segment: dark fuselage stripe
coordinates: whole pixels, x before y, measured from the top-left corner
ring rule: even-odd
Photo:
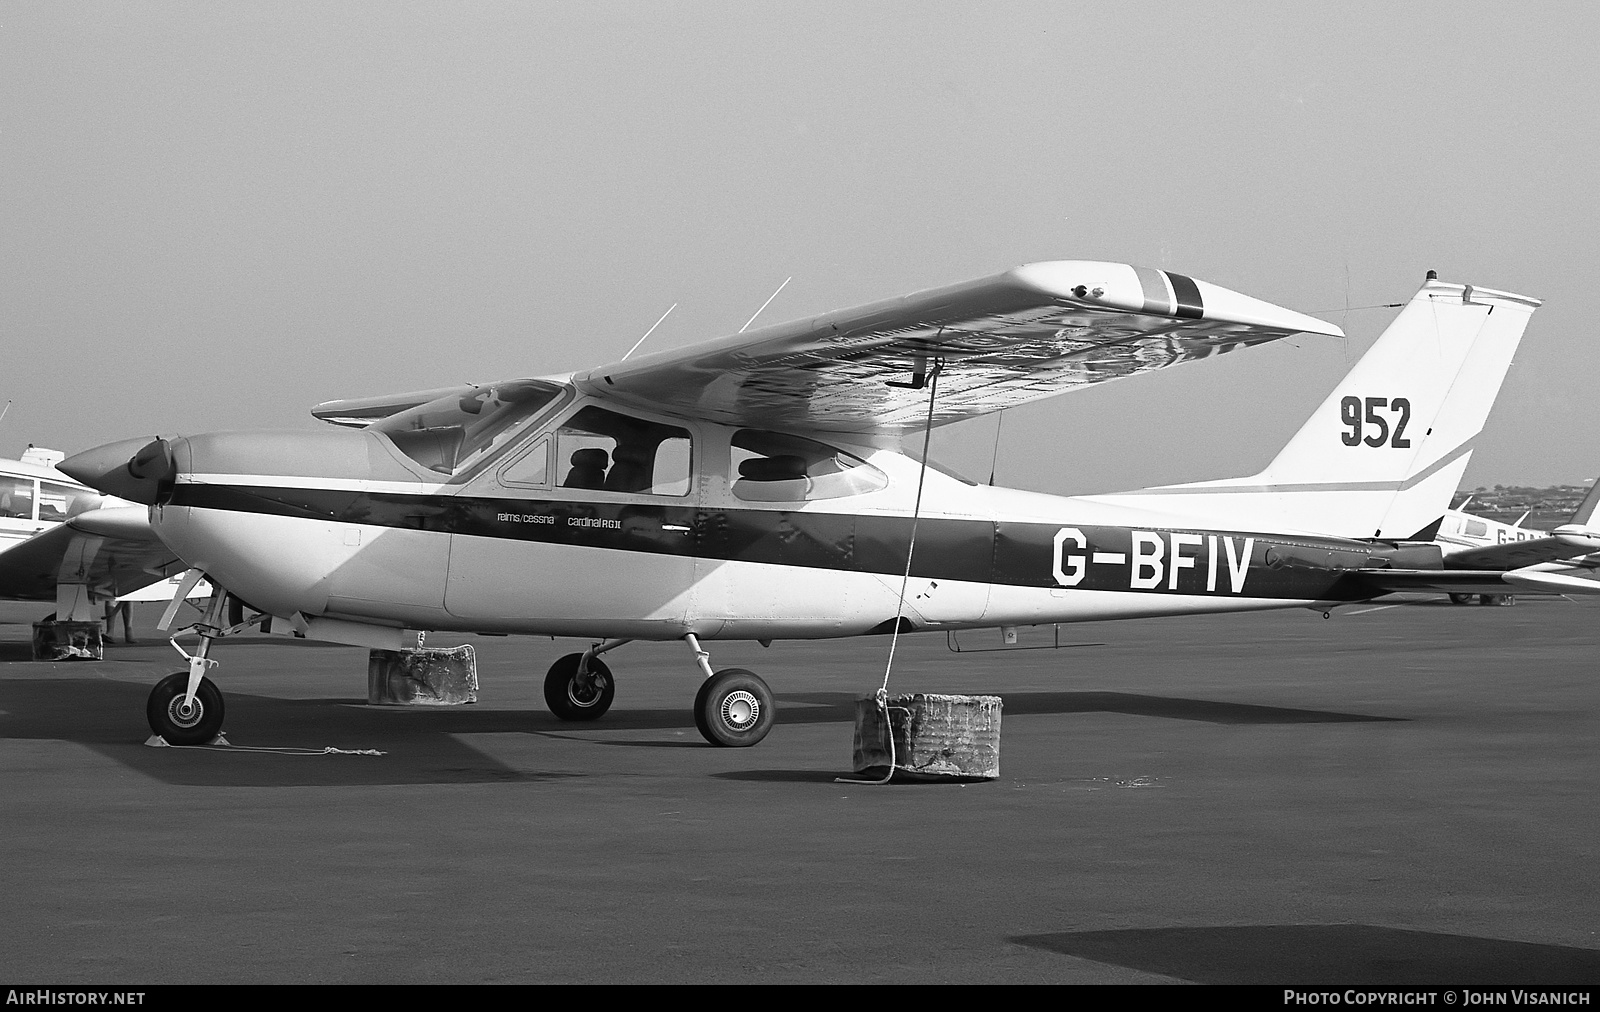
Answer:
[[[381,493],[307,488],[182,484],[175,487],[172,505],[549,544],[897,576],[903,572],[912,523],[909,517],[748,509],[714,509],[683,505]],[[1063,524],[924,517],[919,521],[912,576],[1036,588],[1061,588],[1058,570],[1082,555],[1082,575],[1069,586],[1076,589],[1322,600],[1358,600],[1374,594],[1358,572],[1370,560],[1370,547],[1361,542],[1210,531],[1143,531],[1120,527],[1076,525],[1086,544],[1062,543]],[[1181,556],[1176,578],[1168,566]],[[1149,582],[1158,568],[1162,576],[1153,587]]]

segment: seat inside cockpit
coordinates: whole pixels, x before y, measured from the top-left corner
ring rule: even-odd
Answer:
[[[675,496],[687,495],[691,486],[691,439],[687,428],[650,421],[591,405],[583,408],[564,422],[556,431],[557,486],[567,488]]]

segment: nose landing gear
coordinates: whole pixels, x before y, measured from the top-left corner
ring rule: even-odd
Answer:
[[[152,732],[171,745],[199,745],[214,741],[221,733],[225,710],[222,693],[206,675],[207,670],[217,666],[217,662],[207,656],[214,639],[241,632],[264,621],[268,616],[260,615],[229,625],[224,623],[232,597],[214,584],[214,591],[201,621],[170,634],[170,644],[188,663],[188,670],[171,673],[157,683],[147,700],[147,719]],[[204,574],[192,570],[164,614],[158,627],[163,631],[169,629],[179,607]],[[198,636],[199,643],[192,655],[178,643],[178,637],[191,633]],[[241,609],[236,605],[232,615],[240,615]]]

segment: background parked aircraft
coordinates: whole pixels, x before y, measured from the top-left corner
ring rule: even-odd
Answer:
[[[21,459],[0,459],[0,600],[55,602],[55,616],[60,621],[91,622],[101,620],[105,603],[117,600],[150,601],[170,600],[178,586],[167,581],[182,574],[188,567],[150,531],[147,507],[95,491],[54,468],[64,454],[31,446]],[[194,586],[190,597],[210,596],[209,586]]]

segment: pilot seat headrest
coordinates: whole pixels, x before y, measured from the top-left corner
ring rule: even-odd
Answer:
[[[753,457],[739,463],[738,472],[740,477],[754,481],[779,481],[800,479],[806,477],[806,463],[803,457],[796,455],[777,455],[766,457]]]

